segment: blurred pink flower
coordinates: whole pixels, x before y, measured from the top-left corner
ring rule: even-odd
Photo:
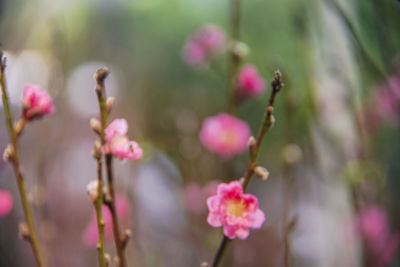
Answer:
[[[399,243],[399,239],[397,235],[394,235],[390,233],[389,219],[387,214],[384,210],[377,206],[369,206],[360,212],[359,216],[357,217],[356,226],[357,231],[363,238],[366,244],[367,249],[371,252],[376,262],[377,266],[385,266],[390,263],[391,259],[395,256]]]
[[[104,148],[104,153],[108,154],[111,153],[115,156],[121,159],[126,159],[135,160],[140,159],[143,155],[143,150],[136,141],[130,141],[126,135],[128,130],[128,125],[126,119],[116,119],[109,124],[105,131],[105,138],[107,143]]]
[[[243,65],[239,71],[237,78],[237,93],[239,97],[253,97],[257,96],[261,94],[265,91],[265,87],[266,88],[264,79],[260,76],[256,67],[252,65]]]
[[[198,214],[199,215],[205,213],[207,209],[206,201],[209,196],[216,194],[217,190],[217,182],[211,182],[203,187],[197,183],[191,182],[184,187],[183,194],[183,203],[185,210],[194,214]]]
[[[130,209],[131,209],[129,201],[125,196],[121,195],[116,195],[116,208],[119,220],[123,223],[128,223],[130,216]],[[92,246],[97,245],[99,236],[98,233],[98,229],[97,225],[96,214],[94,214],[87,227],[84,233],[84,240],[85,244]],[[109,208],[103,205],[102,210],[103,220],[105,224],[104,231],[104,235],[105,241],[109,241],[111,239],[113,231],[112,226],[112,217]]]
[[[240,239],[246,239],[249,234],[249,228],[261,228],[261,227],[265,220],[265,215],[258,207],[258,199],[253,195],[243,193],[242,185],[237,181],[233,181],[228,184],[224,183],[219,184],[217,195],[212,196],[207,199],[207,203],[209,210],[209,214],[207,220],[210,225],[214,227],[218,227],[223,226],[225,236],[231,239],[237,237]]]
[[[25,85],[23,93],[22,106],[22,116],[25,120],[29,121],[40,118],[46,115],[53,113],[55,110],[51,96],[47,92],[43,90],[38,86],[34,85]]]
[[[225,35],[223,31],[218,27],[214,25],[206,25],[200,29],[193,35],[189,39],[185,45],[183,51],[183,57],[185,62],[189,65],[193,67],[198,67],[206,64],[216,55],[224,51],[225,47]]]
[[[376,110],[378,117],[383,121],[390,124],[396,124],[397,122],[398,113],[399,109],[399,105],[398,100],[396,100],[395,96],[391,91],[384,87],[380,87],[374,94],[374,98]]]
[[[119,136],[124,136],[127,134],[128,130],[128,124],[126,120],[124,119],[115,119],[109,124],[105,130],[105,137],[106,141],[110,143],[114,137]]]
[[[250,129],[247,123],[235,117],[225,113],[221,113],[221,114],[211,117],[206,118],[203,124],[199,137],[201,142],[206,148],[220,156],[224,159],[227,159],[235,155],[242,153],[247,147],[248,140],[251,135]]]
[[[0,218],[4,217],[8,215],[12,209],[13,205],[13,200],[12,196],[8,191],[2,190],[0,188]]]

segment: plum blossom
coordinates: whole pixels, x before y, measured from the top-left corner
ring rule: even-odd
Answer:
[[[208,198],[207,202],[209,213],[207,221],[212,227],[217,227],[223,226],[224,235],[231,239],[237,237],[240,239],[246,239],[249,234],[249,228],[261,228],[261,227],[265,220],[265,215],[258,207],[258,200],[254,195],[248,194],[244,194],[242,186],[239,181],[233,181],[228,184],[222,183],[218,185],[217,194]]]
[[[12,209],[13,205],[13,200],[12,196],[8,191],[0,189],[0,218],[4,217],[8,215]]]
[[[202,186],[195,182],[191,182],[185,186],[183,192],[182,197],[184,208],[189,212],[199,215],[205,213],[207,209],[206,201],[209,196],[216,194],[217,190],[217,182],[211,182],[203,186]]]
[[[143,155],[143,151],[137,142],[129,140],[127,136],[128,126],[126,119],[116,119],[112,122],[111,122],[105,130],[105,138],[107,143],[104,148],[104,152],[108,154],[112,153],[116,157],[120,158],[121,160],[124,159],[136,160],[141,158]]]
[[[46,115],[52,114],[55,110],[51,96],[47,92],[43,90],[38,86],[34,85],[25,85],[23,93],[22,106],[22,116],[25,120],[30,121],[35,119],[39,119]]]
[[[199,135],[200,140],[205,147],[212,152],[215,153],[224,159],[228,159],[233,156],[240,154],[245,151],[249,139],[251,135],[250,129],[247,123],[231,115],[225,113],[221,113],[213,117],[209,117],[204,120],[202,128]]]
[[[84,241],[86,245],[94,246],[97,244],[99,236],[98,233],[98,228],[97,223],[96,216],[94,213],[84,233]],[[123,195],[116,195],[116,206],[117,214],[119,218],[122,222],[127,223],[129,219],[130,215],[130,211],[131,207],[128,199]],[[112,234],[112,216],[109,208],[103,205],[102,210],[103,220],[105,224],[104,227],[104,235],[105,241],[111,240]]]
[[[224,51],[225,47],[225,35],[223,31],[218,27],[214,25],[206,25],[198,30],[196,33],[191,36],[185,45],[183,49],[183,58],[186,63],[190,66],[194,67],[198,67],[202,66],[206,64],[215,56]]]
[[[253,65],[248,64],[241,67],[238,73],[237,78],[237,91],[238,97],[255,97],[262,94],[266,88],[264,79],[259,75],[257,68]]]
[[[369,206],[360,212],[356,220],[356,231],[364,240],[367,248],[376,263],[376,266],[387,266],[395,255],[399,245],[399,239],[398,235],[392,234],[390,230],[388,214],[383,209],[377,206]]]

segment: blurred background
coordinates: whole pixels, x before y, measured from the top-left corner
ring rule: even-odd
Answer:
[[[38,84],[53,96],[57,110],[52,116],[28,125],[20,141],[20,154],[41,243],[48,266],[98,266],[96,249],[91,240],[90,229],[95,211],[86,192],[86,183],[96,178],[96,163],[90,154],[96,137],[89,125],[90,117],[99,116],[93,74],[99,67],[108,66],[112,73],[106,81],[107,94],[116,97],[112,118],[126,118],[129,123],[129,136],[140,143],[144,150],[144,158],[138,161],[114,164],[118,192],[125,203],[121,223],[134,231],[127,250],[128,266],[199,266],[202,261],[211,261],[222,237],[222,231],[207,225],[206,197],[215,192],[215,183],[239,178],[244,174],[247,164],[247,153],[225,160],[205,149],[198,137],[204,118],[227,111],[226,80],[228,53],[221,53],[207,66],[196,68],[185,63],[182,53],[185,44],[193,33],[206,24],[216,24],[229,36],[229,0],[223,0],[107,0],[0,0],[0,41],[8,59],[7,81],[15,119],[19,114],[23,84]],[[249,52],[242,62],[254,64],[267,83],[271,82],[276,68],[282,70],[285,87],[277,97],[274,128],[268,133],[262,146],[259,161],[271,173],[267,182],[254,177],[247,190],[259,198],[261,209],[265,212],[266,221],[260,230],[252,230],[248,240],[233,242],[224,257],[223,266],[284,266],[285,253],[290,255],[290,266],[320,267],[325,266],[400,266],[398,249],[400,228],[400,30],[400,4],[394,0],[243,0],[241,4],[240,39],[247,45]],[[15,202],[10,213],[0,217],[0,267],[35,266],[31,248],[18,238],[18,225],[23,216],[12,167],[0,161],[0,189],[10,192]],[[254,136],[260,126],[270,91],[269,87],[263,96],[243,102],[235,115],[248,122]],[[0,151],[9,143],[4,116],[0,115]],[[107,237],[106,251],[115,256],[112,236]]]

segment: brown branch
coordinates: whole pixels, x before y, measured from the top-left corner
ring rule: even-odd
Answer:
[[[112,154],[106,154],[105,159],[106,171],[107,175],[109,199],[109,205],[106,205],[109,207],[112,217],[113,231],[114,239],[119,260],[119,267],[126,267],[125,250],[126,245],[121,237],[121,233],[119,220],[116,209],[114,183],[112,168]],[[108,67],[97,70],[94,76],[96,83],[96,88],[95,88],[99,104],[101,121],[101,125],[100,134],[101,142],[103,146],[106,144],[105,135],[105,130],[107,126],[108,115],[110,108],[107,107],[107,103],[104,82],[109,73]]]
[[[40,251],[39,243],[34,225],[32,213],[28,201],[20,162],[17,143],[18,143],[18,138],[23,129],[24,123],[19,127],[17,123],[17,129],[14,128],[13,122],[6,85],[5,71],[6,63],[6,59],[3,55],[3,52],[0,47],[0,83],[2,94],[2,99],[7,122],[8,131],[12,143],[8,145],[4,154],[4,158],[10,161],[13,166],[16,177],[20,197],[22,204],[25,217],[27,224],[27,230],[23,234],[24,240],[27,240],[31,244],[38,267],[43,267],[45,266],[42,255]]]
[[[284,85],[282,81],[282,74],[278,69],[275,73],[275,77],[271,83],[272,87],[272,91],[269,100],[268,106],[265,112],[264,119],[260,128],[259,129],[256,140],[253,138],[249,140],[249,160],[246,172],[242,184],[244,193],[248,186],[255,169],[258,165],[256,161],[259,151],[261,145],[264,137],[267,132],[271,129],[275,121],[273,114],[275,99],[276,95],[281,89]],[[214,258],[212,267],[217,267],[221,260],[227,245],[232,241],[225,236],[221,242],[218,250]]]

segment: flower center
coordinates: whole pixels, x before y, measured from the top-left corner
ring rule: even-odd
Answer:
[[[237,217],[241,217],[245,211],[245,204],[243,201],[239,201],[235,200],[236,201],[232,201],[227,204],[227,209],[229,214]]]
[[[230,131],[226,130],[227,131],[222,132],[221,137],[223,143],[229,146],[234,145],[238,142],[238,138],[237,134],[233,131]]]

